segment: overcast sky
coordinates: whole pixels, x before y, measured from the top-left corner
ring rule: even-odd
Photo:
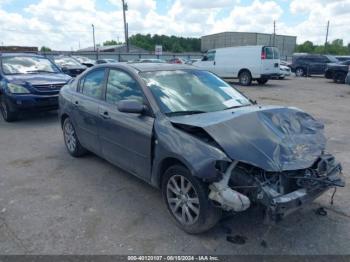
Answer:
[[[329,39],[343,38],[345,43],[350,42],[350,0],[278,0],[274,1],[252,0],[128,0],[129,10],[126,16],[129,23],[129,34],[143,33],[198,37],[203,35],[225,31],[240,31],[273,33],[273,20],[276,20],[277,34],[285,34],[296,35],[299,43],[308,40],[318,43],[324,43],[325,39],[327,20],[330,20],[330,28]],[[11,45],[47,46],[59,50],[74,50],[85,47],[92,46],[91,24],[95,24],[97,44],[109,39],[124,39],[123,30],[121,0],[0,0],[0,44]]]

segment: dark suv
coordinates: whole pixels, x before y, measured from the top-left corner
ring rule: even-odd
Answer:
[[[16,120],[20,111],[37,110],[54,110],[58,108],[58,98],[59,90],[72,78],[65,74],[53,63],[45,57],[33,54],[13,54],[8,53],[6,54],[0,54],[0,106],[1,112],[5,121],[10,122]]]
[[[297,76],[304,76],[316,74],[320,75],[325,73],[326,67],[328,63],[336,63],[340,62],[334,57],[329,55],[298,55],[300,56],[295,56],[293,57],[293,61],[291,65],[291,69],[296,75]]]

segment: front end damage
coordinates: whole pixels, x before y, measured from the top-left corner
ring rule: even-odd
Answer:
[[[175,128],[181,130],[197,140],[208,144],[208,148],[215,147],[227,155],[228,161],[218,158],[214,162],[212,157],[205,157],[201,154],[201,159],[194,159],[193,153],[188,158],[195,164],[196,175],[209,183],[209,197],[223,209],[229,211],[241,212],[249,208],[251,204],[256,203],[265,207],[268,220],[277,221],[307,203],[312,201],[330,188],[341,187],[345,185],[340,175],[342,169],[340,164],[336,162],[333,156],[325,153],[326,147],[326,138],[324,134],[324,125],[302,110],[295,108],[272,106],[255,106],[198,115],[172,117],[171,122]],[[216,168],[217,172],[212,171]]]
[[[210,191],[209,197],[223,209],[229,211],[239,212],[248,209],[252,202],[264,206],[267,221],[277,222],[287,215],[298,209],[306,204],[311,202],[330,188],[339,187],[344,187],[345,183],[341,177],[342,168],[340,164],[336,162],[333,156],[328,154],[323,154],[310,168],[292,171],[272,172],[268,172],[254,166],[236,161],[229,163],[220,163],[217,167],[223,178],[219,181],[209,185]]]

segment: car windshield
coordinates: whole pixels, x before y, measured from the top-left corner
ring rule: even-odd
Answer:
[[[210,72],[198,70],[176,70],[172,71],[167,71],[145,72],[140,74],[152,92],[158,103],[162,112],[168,115],[201,113],[217,111],[250,105],[251,104],[249,100],[231,86]]]
[[[339,62],[339,60],[333,56],[327,56],[330,61],[335,63]]]
[[[3,57],[1,60],[3,73],[8,75],[15,74],[25,74],[46,73],[58,73],[59,71],[55,65],[48,59],[42,57],[26,56],[13,56],[9,57]]]
[[[81,64],[76,60],[70,57],[55,57],[54,59],[55,63],[61,66],[61,67],[68,66],[81,66]]]

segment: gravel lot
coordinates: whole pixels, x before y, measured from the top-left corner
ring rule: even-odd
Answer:
[[[75,160],[66,153],[56,112],[27,116],[21,121],[10,124],[0,121],[0,254],[7,254],[350,254],[350,187],[338,189],[334,205],[330,206],[330,192],[320,198],[316,202],[291,216],[275,226],[264,225],[261,214],[255,209],[226,219],[208,233],[197,236],[187,235],[173,224],[163,204],[159,191],[93,155]],[[272,104],[296,106],[310,113],[325,123],[329,149],[343,165],[345,176],[350,172],[350,117],[350,87],[333,83],[323,78],[291,78],[283,81],[270,81],[266,86],[238,87],[241,91],[262,104]],[[239,235],[245,240],[244,244],[234,244],[225,240],[230,229],[233,236]],[[315,215],[315,210],[321,206],[325,207],[328,216]]]

